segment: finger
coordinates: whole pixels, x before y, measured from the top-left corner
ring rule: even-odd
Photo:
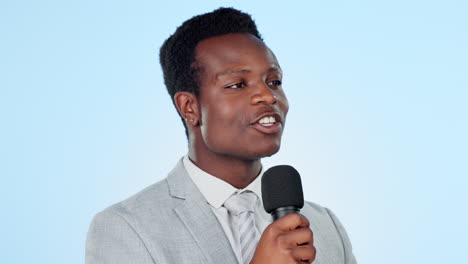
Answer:
[[[316,250],[314,246],[312,245],[305,245],[307,246],[294,247],[296,248],[292,249],[291,253],[293,257],[296,261],[300,261],[300,263],[311,263],[315,260],[316,254]]]
[[[313,244],[313,233],[311,229],[309,228],[299,228],[282,234],[280,239],[283,240],[286,245],[291,247],[296,246],[311,244]]]
[[[300,214],[296,213],[291,213],[273,222],[274,225],[282,231],[289,231],[294,230],[298,228],[305,227],[309,227],[309,222],[306,217]]]
[[[310,224],[309,220],[303,215],[301,214],[297,214],[300,216],[301,220],[301,222],[299,226],[297,226],[302,228],[303,227],[309,228]]]

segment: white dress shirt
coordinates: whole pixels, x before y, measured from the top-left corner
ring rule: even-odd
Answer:
[[[187,154],[183,159],[184,166],[189,175],[202,194],[210,205],[213,211],[221,225],[230,243],[239,263],[242,263],[241,249],[239,235],[237,229],[233,224],[233,220],[226,209],[223,205],[226,200],[232,195],[237,193],[241,193],[245,191],[251,191],[257,195],[258,197],[257,203],[254,208],[254,214],[256,226],[259,232],[259,238],[266,227],[273,222],[271,215],[266,212],[263,207],[261,189],[261,176],[263,173],[263,169],[257,178],[244,189],[238,189],[226,182],[214,176],[207,173],[199,168],[189,159]]]

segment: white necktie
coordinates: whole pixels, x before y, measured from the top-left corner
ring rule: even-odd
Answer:
[[[259,238],[258,232],[257,232],[255,224],[254,213],[253,213],[257,198],[256,194],[252,192],[244,192],[240,194],[235,194],[228,198],[224,204],[225,207],[233,217],[235,219],[234,224],[238,228],[238,232],[240,241],[241,251],[242,260],[244,264],[248,264],[252,258],[256,248]]]

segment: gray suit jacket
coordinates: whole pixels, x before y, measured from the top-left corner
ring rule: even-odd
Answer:
[[[121,263],[150,264],[176,263],[233,264],[237,261],[230,244],[222,228],[207,202],[189,176],[180,160],[176,166],[169,174],[167,178],[146,188],[128,199],[112,206],[97,214],[92,221],[88,233],[86,245],[86,264],[104,263],[115,264]],[[313,264],[356,264],[349,240],[343,227],[331,211],[312,203],[306,203],[301,212],[310,220],[310,227],[314,234],[314,244],[317,250],[317,257]]]

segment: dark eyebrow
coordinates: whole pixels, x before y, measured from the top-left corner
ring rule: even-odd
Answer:
[[[248,73],[252,71],[248,69],[238,68],[240,69],[229,69],[222,72],[218,74],[216,74],[216,79],[218,79],[223,76],[226,75],[234,73]],[[277,66],[273,66],[268,69],[268,72],[277,72],[282,73],[281,68],[280,68]]]
[[[229,69],[225,71],[218,74],[216,74],[216,79],[218,79],[222,76],[234,73],[247,73],[251,72],[250,70],[246,69],[245,69],[239,68],[241,69]]]
[[[282,73],[281,68],[278,66],[273,66],[269,68],[268,71],[269,72],[275,72]]]

